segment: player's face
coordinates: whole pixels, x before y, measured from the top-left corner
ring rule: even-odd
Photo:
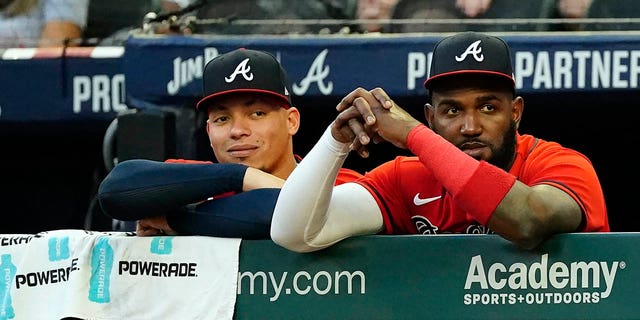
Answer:
[[[515,155],[516,143],[516,132],[523,108],[523,103],[520,97],[514,99],[511,92],[503,90],[478,87],[470,87],[466,88],[452,88],[432,92],[432,105],[427,106],[427,118],[432,129],[466,153],[476,159],[487,161],[506,170],[510,168]]]
[[[284,174],[288,175],[293,158],[292,137],[297,131],[299,123],[299,112],[294,108],[286,109],[282,107],[282,102],[264,95],[243,93],[221,97],[213,102],[208,108],[207,133],[216,158],[221,163],[239,163],[254,167],[275,175]]]

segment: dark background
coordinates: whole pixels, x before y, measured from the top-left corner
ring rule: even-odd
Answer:
[[[93,199],[97,186],[107,172],[102,158],[103,136],[109,123],[95,122],[83,124],[1,124],[0,129],[0,149],[2,153],[0,168],[3,189],[0,193],[0,211],[4,220],[0,225],[0,233],[34,233],[47,230],[72,228],[77,229],[110,230],[110,220],[94,218],[87,224],[88,213],[95,209]],[[640,231],[640,224],[633,209],[633,192],[640,170],[636,164],[634,149],[640,145],[640,135],[633,130],[638,114],[638,96],[625,92],[524,94],[525,107],[520,133],[528,133],[547,140],[553,140],[583,153],[591,159],[601,180],[607,202],[612,231]],[[167,150],[169,156],[209,160],[213,157],[201,124],[205,121],[193,113],[191,106],[188,102],[185,106],[175,108],[173,135],[167,135],[170,146]],[[314,98],[296,97],[294,102],[302,114],[301,129],[294,139],[297,154],[304,156],[334,117],[338,97]],[[370,159],[362,159],[354,153],[349,156],[345,166],[363,172],[406,151],[385,143],[372,147]],[[426,97],[401,97],[394,100],[418,119],[424,120],[422,107]],[[149,131],[145,139],[144,127],[133,133],[151,145],[157,144],[158,132]]]

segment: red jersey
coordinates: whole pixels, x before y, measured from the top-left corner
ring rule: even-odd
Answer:
[[[399,156],[365,174],[363,178],[356,181],[367,189],[376,200],[382,212],[385,228],[381,233],[392,234],[423,234],[466,233],[470,234],[493,233],[488,228],[475,221],[473,217],[456,205],[451,194],[436,180],[431,171],[423,165],[417,157],[407,157]],[[518,134],[516,156],[514,163],[509,172],[523,183],[529,186],[544,184],[552,185],[565,191],[579,204],[585,217],[584,222],[579,231],[585,232],[610,231],[604,197],[598,178],[589,159],[579,152],[563,147],[558,143],[546,141],[532,136]]]

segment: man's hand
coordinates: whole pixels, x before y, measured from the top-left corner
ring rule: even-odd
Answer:
[[[351,149],[356,151],[363,157],[368,157],[368,151],[366,147],[372,140],[375,144],[382,140],[377,134],[372,126],[377,122],[372,110],[372,106],[380,105],[389,109],[393,104],[385,93],[380,89],[376,91],[377,95],[360,87],[350,93],[340,101],[336,108],[340,113],[337,117],[332,126],[332,134],[335,139],[344,143],[351,142]]]
[[[167,222],[166,216],[157,216],[155,217],[140,219],[137,224],[136,233],[139,236],[146,236],[169,235],[177,235],[177,232],[176,232],[170,228]]]
[[[417,120],[407,112],[390,99],[386,100],[391,104],[390,108],[380,105],[375,105],[372,109],[374,115],[376,119],[375,125],[373,126],[374,130],[378,136],[399,148],[406,149],[407,147],[407,137],[410,131],[415,127],[421,124],[421,122]],[[377,96],[387,96],[382,89],[377,88],[371,91]]]
[[[351,150],[356,150],[362,157],[368,157],[368,152],[366,146],[373,140],[375,144],[384,139],[401,148],[406,148],[406,140],[409,130],[421,123],[392,101],[383,89],[378,88],[368,91],[362,88],[357,88],[344,98],[336,108],[340,113],[334,122],[332,128],[332,134],[336,140],[344,142],[352,142]]]

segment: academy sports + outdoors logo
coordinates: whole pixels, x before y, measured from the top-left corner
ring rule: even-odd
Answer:
[[[538,304],[593,304],[609,297],[613,288],[617,271],[627,268],[625,261],[574,261],[566,263],[561,261],[550,263],[548,254],[543,254],[539,260],[528,265],[522,262],[515,262],[508,266],[499,262],[492,263],[486,267],[481,254],[471,258],[464,286],[464,290],[474,292],[464,294],[463,301],[464,305]]]

